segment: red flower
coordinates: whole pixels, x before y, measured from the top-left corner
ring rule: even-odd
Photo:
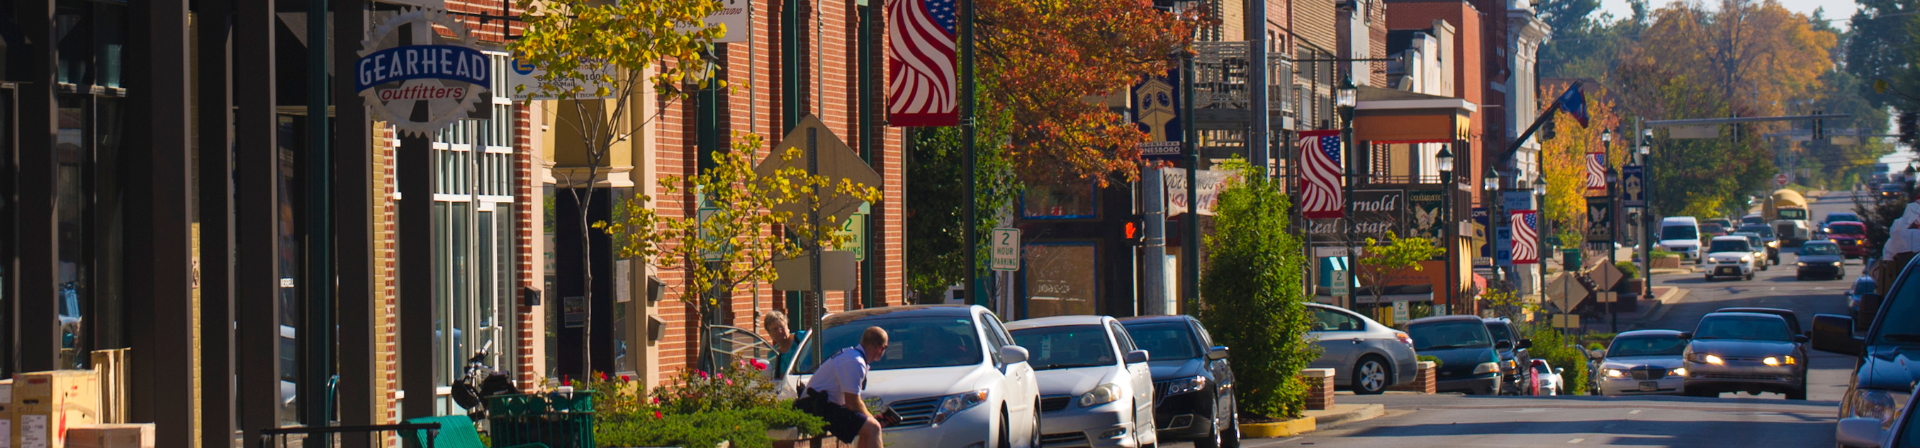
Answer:
[[[656,396],[652,398],[652,403],[657,405],[661,402],[660,398]]]
[[[751,360],[754,367],[758,370],[764,370],[769,366],[766,362],[758,360]]]
[[[708,378],[708,374],[706,372],[697,370],[698,376],[703,379],[704,379]]]
[[[605,381],[609,379],[607,374],[605,372],[601,372],[599,373],[601,381]]]
[[[570,380],[563,377],[562,386],[571,386]]]
[[[729,379],[727,380],[725,380],[725,384],[729,386],[733,386],[733,382]]]
[[[663,419],[663,414],[659,411],[655,411],[653,416],[657,419]]]
[[[632,380],[630,376],[626,375],[622,375],[621,377],[624,383],[625,382],[631,382]]]

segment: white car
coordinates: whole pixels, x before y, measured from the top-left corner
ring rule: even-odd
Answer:
[[[1039,381],[1043,425],[1049,432],[1041,435],[1044,446],[1116,447],[1141,447],[1158,445],[1154,424],[1154,387],[1148,362],[1148,352],[1137,347],[1116,319],[1106,316],[1059,316],[1011,322],[1007,326],[1017,344],[1028,350]]]
[[[1676,253],[1686,260],[1693,260],[1699,265],[1704,259],[1701,247],[1699,226],[1695,217],[1668,217],[1663,219],[1658,237],[1657,249]]]
[[[1706,250],[1705,280],[1711,281],[1719,277],[1733,277],[1752,281],[1759,264],[1764,261],[1755,257],[1749,239],[1741,236],[1721,236],[1713,239]]]
[[[1557,396],[1560,392],[1565,390],[1565,384],[1562,377],[1565,368],[1553,368],[1546,360],[1538,358],[1532,358],[1532,368],[1539,381],[1540,394],[1550,396]]]
[[[826,346],[821,359],[857,344],[863,330],[876,325],[889,333],[889,347],[882,359],[872,363],[862,397],[873,403],[874,413],[891,411],[899,415],[899,422],[884,429],[884,440],[889,446],[943,448],[1037,448],[1041,446],[1040,396],[1035,372],[1028,362],[1029,351],[1015,344],[997,316],[983,306],[917,305],[865,309],[829,315],[824,319],[824,339],[810,334],[784,377],[783,394],[799,394],[816,369],[815,352]]]

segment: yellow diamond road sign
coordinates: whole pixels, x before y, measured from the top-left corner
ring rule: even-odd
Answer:
[[[824,194],[827,199],[819,207],[821,222],[815,224],[843,223],[861,207],[863,201],[854,197],[839,194],[834,190],[843,179],[870,187],[880,187],[882,179],[856,152],[832,133],[817,116],[808,115],[774,147],[771,155],[755,167],[755,172],[763,178],[772,176],[778,170],[790,167],[806,170],[809,165],[807,150],[811,149],[817,159],[818,175],[827,176],[830,185]],[[803,196],[800,201],[773,208],[774,212],[790,212],[794,220],[804,220],[809,211],[810,202]],[[783,156],[791,149],[800,149],[800,156],[789,159]]]

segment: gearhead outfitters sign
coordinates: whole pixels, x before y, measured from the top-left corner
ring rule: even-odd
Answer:
[[[372,30],[354,67],[355,88],[379,118],[392,124],[401,132],[418,136],[429,135],[457,121],[485,111],[490,99],[487,93],[493,72],[490,57],[474,47],[474,42],[463,24],[443,12],[431,9],[413,9],[391,15]],[[443,36],[435,30],[436,26],[452,31],[452,36]]]

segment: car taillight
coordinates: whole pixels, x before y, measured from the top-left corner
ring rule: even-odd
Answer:
[[[1404,332],[1396,331],[1395,334],[1396,338],[1401,342],[1410,346],[1412,346],[1413,342],[1408,334]]]

